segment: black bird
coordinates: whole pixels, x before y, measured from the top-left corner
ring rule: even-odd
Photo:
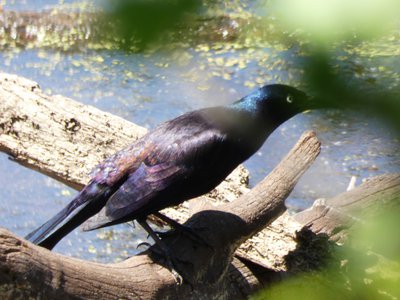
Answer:
[[[145,221],[148,215],[156,213],[160,210],[206,193],[215,187],[241,163],[247,159],[259,149],[270,134],[280,125],[298,113],[313,108],[313,104],[304,93],[290,86],[276,84],[264,86],[231,105],[207,108],[189,112],[160,125],[124,149],[116,153],[97,166],[93,173],[90,181],[70,203],[56,215],[44,224],[25,237],[30,241],[46,248],[51,249],[66,235],[84,222],[84,230],[90,230],[134,220],[138,221],[154,237],[153,233]]]

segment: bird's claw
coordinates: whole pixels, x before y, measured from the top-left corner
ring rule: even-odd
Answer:
[[[183,278],[171,265],[170,271],[174,277],[175,281],[177,285],[182,285],[183,283]]]
[[[143,242],[139,243],[136,247],[136,249],[141,248],[139,247],[146,246],[148,248],[152,247],[151,246],[151,244],[147,242]]]
[[[136,228],[135,223],[134,221],[130,222],[127,222],[127,225],[133,227],[131,228]]]
[[[171,273],[174,277],[176,284],[179,285],[183,284],[184,279],[182,275],[175,269],[169,249],[164,249],[158,245],[156,244],[152,249],[152,251],[162,258],[164,261],[164,265]]]

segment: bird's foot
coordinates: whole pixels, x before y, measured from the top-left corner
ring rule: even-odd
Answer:
[[[177,285],[182,285],[183,283],[183,277],[179,274],[178,270],[177,272],[173,266],[172,261],[168,260],[170,261],[166,263],[169,264],[169,269],[172,274],[174,277],[175,281]]]
[[[181,285],[183,283],[184,279],[182,275],[177,271],[174,265],[172,256],[170,253],[169,248],[162,246],[161,246],[157,243],[154,245],[157,247],[152,248],[154,253],[160,257],[160,259],[164,261],[164,265],[171,273],[174,277],[175,281],[177,285]]]
[[[146,222],[145,220],[137,219],[138,223],[145,229],[155,242],[156,243],[156,247],[152,248],[154,252],[165,259],[165,264],[172,274],[177,284],[180,285],[183,283],[183,277],[176,270],[172,261],[172,258],[169,247],[162,241]],[[158,249],[160,251],[154,251],[154,250]]]
[[[185,235],[189,238],[196,243],[201,244],[213,250],[213,247],[201,236],[196,231],[191,228],[181,224],[178,222],[174,220],[159,212],[157,212],[153,214],[171,226],[170,227],[174,229],[175,230],[164,232],[157,232],[158,236],[160,236],[160,238],[165,238],[172,235],[176,232],[180,234]]]

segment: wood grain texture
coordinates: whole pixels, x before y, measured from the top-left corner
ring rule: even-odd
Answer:
[[[37,83],[18,76],[0,73],[0,150],[9,154],[14,160],[23,165],[37,170],[76,189],[82,188],[88,180],[88,175],[92,168],[98,163],[144,134],[147,130],[121,118],[61,96],[49,96],[42,92]]]

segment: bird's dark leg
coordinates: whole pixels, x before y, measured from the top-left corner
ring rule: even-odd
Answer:
[[[170,218],[165,215],[164,215],[159,212],[156,212],[152,214],[154,215],[160,219],[165,222],[172,227],[176,229],[177,228],[178,228],[185,227],[176,221]]]
[[[165,244],[157,235],[153,230],[147,223],[146,221],[141,219],[137,219],[137,221],[150,236],[155,242],[157,246],[161,249],[166,259],[166,262],[169,269],[175,278],[175,279],[178,285],[182,284],[183,280],[182,276],[175,270],[172,261],[169,249]]]
[[[210,248],[212,248],[210,244],[194,230],[181,224],[174,220],[158,212],[152,214],[154,215],[171,226],[173,228],[180,233],[187,233],[187,236],[193,240],[195,242],[200,243]],[[166,232],[157,232],[158,235],[162,237],[167,235],[170,233]]]
[[[151,247],[152,245],[150,243],[146,242],[143,242],[139,243],[136,247],[136,249],[141,248],[139,247],[145,246],[147,249]],[[133,222],[128,222],[126,223],[127,225],[133,227],[131,228],[136,228],[135,223],[135,221],[131,221]],[[150,235],[147,235],[147,239],[149,236]]]

